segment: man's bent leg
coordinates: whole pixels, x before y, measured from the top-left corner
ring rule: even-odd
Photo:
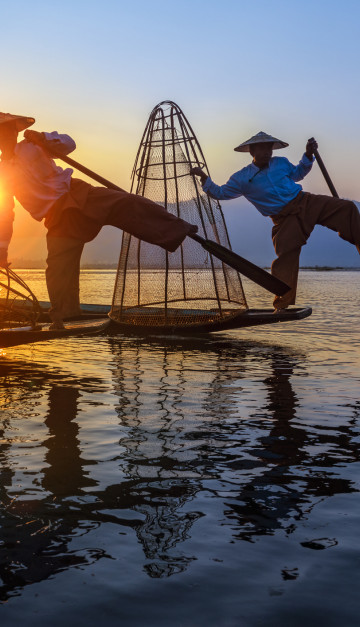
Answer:
[[[278,255],[277,259],[273,261],[271,269],[272,274],[287,284],[291,289],[283,296],[275,296],[273,303],[275,309],[284,309],[291,305],[295,304],[299,267],[299,262],[301,246],[290,251]]]
[[[299,269],[299,261],[301,249],[306,242],[309,235],[314,225],[308,225],[306,229],[303,226],[300,216],[303,203],[302,195],[288,204],[278,215],[271,217],[274,224],[272,231],[272,238],[274,247],[277,257],[273,262],[271,270],[272,274],[286,283],[291,289],[283,296],[276,296],[274,300],[274,305],[275,309],[284,309],[291,305],[295,304]]]
[[[188,234],[196,233],[197,227],[175,216],[159,205],[144,197],[132,194],[128,194],[126,199],[119,201],[113,208],[108,217],[107,224],[118,227],[131,234],[149,243],[157,245],[171,252],[174,252]]]
[[[101,225],[109,225],[117,227],[146,242],[157,245],[171,252],[175,251],[187,235],[197,233],[197,227],[165,210],[162,206],[142,196],[125,192],[120,192],[104,188],[92,187],[88,195],[86,203],[81,209],[82,214]]]
[[[46,277],[47,287],[51,305],[50,316],[53,321],[60,321],[65,317],[69,317],[77,315],[80,311],[79,281],[80,265],[80,260],[84,243],[76,239],[63,237],[55,237],[48,234],[47,239],[48,255],[47,260]]]
[[[319,218],[319,224],[337,232],[341,238],[355,245],[360,255],[360,213],[358,208],[354,202],[342,199],[332,198],[329,201],[322,211]]]

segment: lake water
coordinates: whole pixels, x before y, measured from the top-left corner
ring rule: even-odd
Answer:
[[[303,321],[190,338],[166,337],[135,338],[113,333],[97,337],[73,338],[3,350],[0,360],[1,396],[0,449],[1,530],[0,535],[0,626],[75,626],[234,627],[327,625],[351,627],[359,624],[360,434],[360,395],[359,272],[301,272],[298,305],[312,305],[314,315]],[[83,302],[110,303],[115,271],[82,271]],[[246,282],[245,287],[251,307],[270,306],[272,296]],[[42,271],[22,271],[21,275],[42,299],[47,299]]]

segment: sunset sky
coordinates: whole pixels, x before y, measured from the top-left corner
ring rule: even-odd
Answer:
[[[150,111],[160,100],[171,99],[181,106],[193,127],[202,146],[213,180],[222,185],[233,172],[248,164],[249,156],[233,152],[233,147],[262,129],[290,143],[290,147],[278,153],[297,163],[310,136],[317,137],[321,154],[340,196],[360,200],[359,126],[359,35],[360,3],[356,0],[304,0],[300,3],[289,0],[246,0],[184,0],[180,3],[163,0],[129,2],[120,0],[63,0],[54,4],[44,0],[2,2],[0,29],[1,71],[1,110],[36,117],[35,130],[65,132],[74,137],[78,147],[73,157],[128,190],[131,171],[138,145]],[[234,250],[258,264],[269,264],[274,256],[270,236],[271,222],[263,217],[245,200],[222,203]],[[360,258],[355,248],[318,226],[301,257],[301,265],[337,265],[360,266]],[[10,256],[15,259],[45,259],[45,228],[33,220],[19,206]],[[116,262],[120,245],[119,232],[107,227],[97,239],[86,247],[83,262]],[[304,189],[317,193],[330,193],[316,164],[304,183]]]

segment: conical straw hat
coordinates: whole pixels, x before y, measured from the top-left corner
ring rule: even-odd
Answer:
[[[14,114],[0,112],[0,124],[8,123],[11,122],[15,122],[18,133],[22,131],[34,124],[35,118],[18,115],[12,115]]]
[[[249,146],[258,143],[269,142],[273,143],[273,149],[278,149],[283,148],[288,146],[289,144],[269,135],[262,131],[252,137],[235,148],[234,150],[238,152],[249,152]]]

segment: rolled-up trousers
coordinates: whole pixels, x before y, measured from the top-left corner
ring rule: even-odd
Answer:
[[[81,255],[85,243],[91,241],[100,231],[102,226],[109,225],[117,227],[145,241],[159,246],[171,252],[177,248],[188,234],[196,232],[197,227],[169,213],[161,206],[142,196],[100,187],[95,187],[79,179],[72,179],[70,191],[59,199],[50,210],[45,220],[45,225],[48,229],[47,238],[48,255],[47,259],[46,280],[51,306],[50,315],[54,319],[76,316],[80,313],[79,280]]]
[[[306,243],[308,238],[316,225],[321,225],[337,232],[341,238],[355,245],[360,253],[360,214],[358,208],[352,201],[304,192],[300,192],[298,196],[284,207],[276,216],[271,216],[274,224],[272,231],[273,242],[277,258],[273,261],[271,269],[272,274],[289,285],[291,289],[283,296],[276,296],[274,300],[274,307],[279,309],[287,307],[295,303],[299,268],[299,259],[302,246]]]

